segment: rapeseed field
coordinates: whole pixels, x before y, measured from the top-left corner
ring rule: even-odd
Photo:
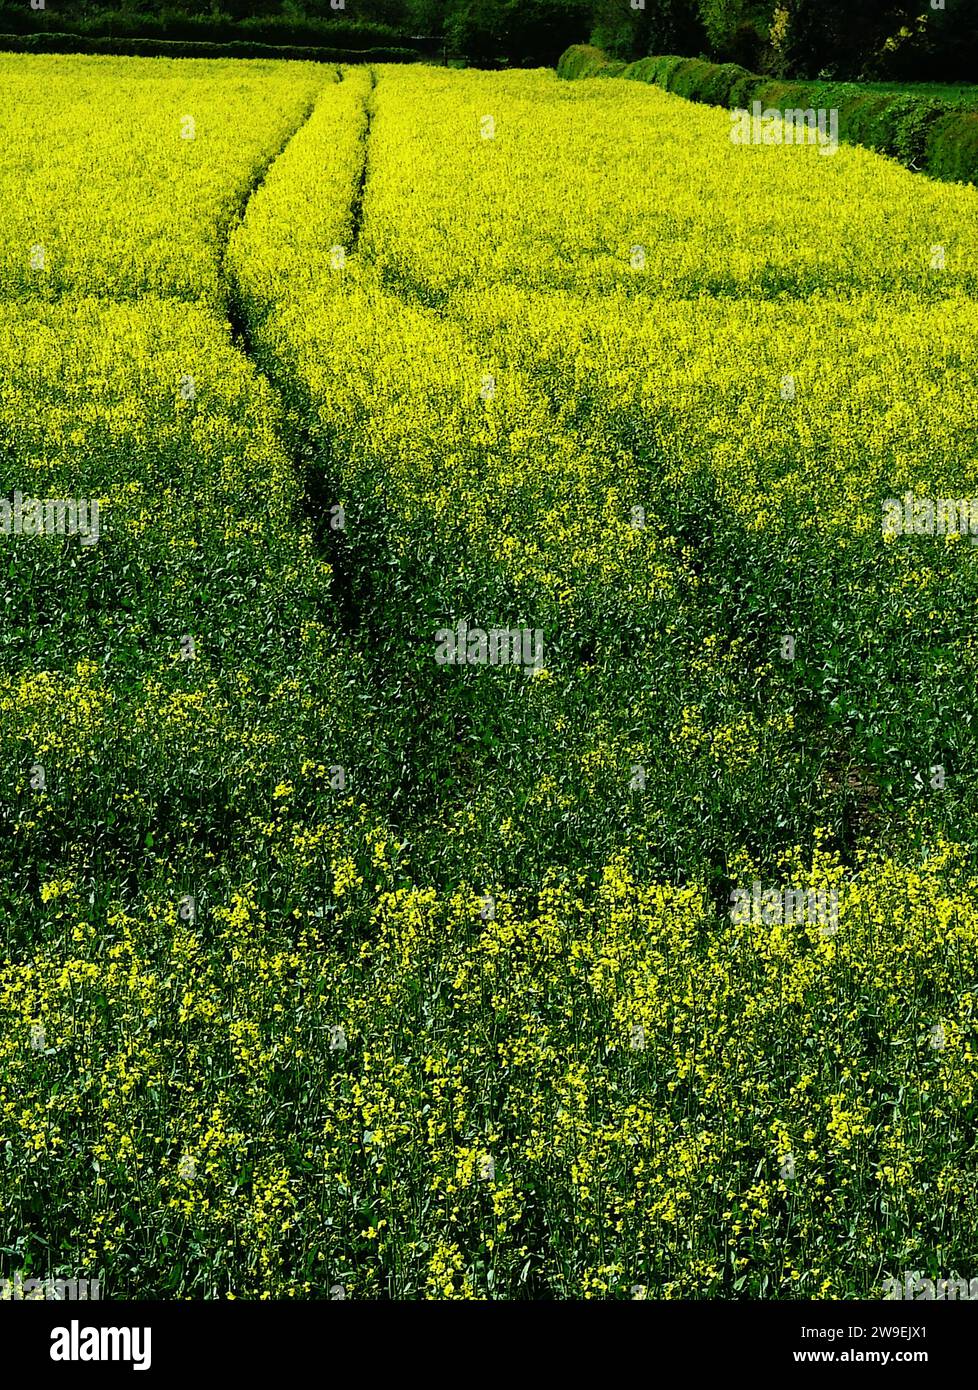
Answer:
[[[421,67],[0,55],[4,195],[0,203],[0,931],[0,1269],[99,1278],[107,1298],[407,1299],[876,1298],[901,1271],[974,1271],[978,1028],[977,533],[978,191],[929,181],[864,150],[734,146],[727,114],[637,84]],[[957,499],[972,523],[939,530],[926,499]]]

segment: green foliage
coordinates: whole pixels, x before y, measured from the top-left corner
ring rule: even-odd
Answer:
[[[702,59],[687,59],[677,66],[667,78],[667,90],[689,99],[699,99],[695,96],[705,85],[710,75],[713,65]]]
[[[532,66],[556,64],[565,48],[586,35],[588,24],[586,0],[447,0],[445,19],[445,37],[450,49],[476,63],[490,63],[507,57],[511,62]]]
[[[959,182],[978,183],[978,113],[954,113],[945,115],[931,123],[926,145],[926,162],[928,171],[939,177]]]
[[[372,47],[343,49],[308,47],[275,46],[252,41],[202,42],[145,38],[127,38],[91,37],[50,32],[41,34],[13,35],[0,34],[0,50],[28,54],[96,54],[110,56],[215,59],[226,58],[316,62],[328,64],[369,62],[382,63],[415,62],[419,57],[417,49],[401,47]]]
[[[712,54],[729,58],[740,63],[752,64],[756,62],[767,34],[773,12],[776,7],[776,0],[723,0],[699,0],[698,6]]]
[[[645,0],[643,8],[633,8],[628,0],[593,0],[592,7],[591,43],[607,51],[609,55],[626,61],[665,52],[689,53],[701,51],[706,46],[706,36],[695,0]]]
[[[756,74],[748,73],[736,79],[731,85],[728,97],[728,104],[730,108],[738,108],[743,109],[748,107],[757,94],[758,80]]]
[[[643,12],[631,9],[626,0],[594,0],[590,33],[590,43],[603,51],[611,58],[630,60],[642,53],[641,38],[645,25],[645,17]]]
[[[786,6],[790,17],[784,50],[791,72],[810,78],[826,72],[834,78],[863,77],[869,56],[898,28],[906,13],[904,0],[873,0],[863,5],[853,6],[846,0],[787,0]]]
[[[894,103],[892,108],[893,126],[891,141],[891,151],[903,164],[922,169],[926,160],[928,143],[932,126],[946,114],[946,108],[933,101],[912,96],[907,97]]]
[[[705,50],[715,61],[731,61],[754,71],[780,71],[783,62],[790,75],[813,79],[822,74],[842,79],[889,76],[915,82],[924,77],[947,80],[973,76],[978,66],[978,0],[948,0],[944,10],[934,11],[924,4],[914,8],[903,0],[871,0],[855,7],[846,0],[698,0],[696,7],[701,37],[656,32],[652,21],[652,43],[644,52],[675,52],[690,56]],[[779,11],[788,13],[783,43],[775,47],[771,32]],[[615,10],[614,0],[602,0],[612,14]],[[592,41],[601,46],[597,28]],[[660,13],[662,5],[651,6]]]
[[[840,130],[844,130],[845,138],[881,152],[886,152],[888,146],[887,133],[887,119],[893,104],[892,99],[882,95],[858,90],[851,97],[847,98],[844,109],[840,111]]]
[[[596,47],[583,44],[569,46],[561,56],[557,65],[557,76],[566,79],[593,77],[604,71],[610,65],[606,54]]]
[[[45,10],[32,10],[26,0],[0,0],[0,34],[71,34],[90,39],[260,44],[289,48],[310,46],[330,50],[411,48],[419,35],[448,43],[455,53],[479,63],[553,64],[568,45],[587,40],[624,63],[663,53],[698,56],[760,72],[782,72],[811,79],[824,74],[836,79],[879,77],[906,81],[964,79],[978,68],[978,0],[948,0],[943,10],[912,6],[905,0],[870,0],[858,6],[847,0],[646,0],[640,9],[627,0],[344,0],[344,8],[334,8],[330,0],[217,0],[206,6],[187,0],[164,0],[158,7],[147,0],[48,0]],[[783,42],[771,34],[777,13],[787,11]]]
[[[714,105],[727,106],[731,104],[731,95],[735,88],[739,88],[745,80],[751,78],[752,74],[738,64],[729,63],[720,65],[710,65],[710,70],[704,76],[699,86],[697,99]]]
[[[154,11],[115,4],[83,7],[54,3],[37,12],[16,0],[0,0],[0,32],[15,34],[72,34],[91,39],[150,39],[187,42],[227,43],[232,41],[279,46],[313,45],[346,49],[392,46],[408,34],[402,5],[398,2],[383,9],[376,2],[357,7],[355,19],[347,10],[332,10],[328,4],[310,10],[270,3],[238,8],[237,14],[218,7],[202,14],[196,6],[171,4]]]
[[[491,62],[499,58],[504,50],[507,18],[505,0],[449,0],[446,14],[445,39],[450,49],[457,53],[463,53],[475,63]]]
[[[978,61],[978,0],[947,0],[944,10],[934,10],[928,4],[912,5],[903,0],[875,0],[854,6],[847,0],[784,0],[790,16],[784,52],[792,71],[812,78],[824,72],[838,79],[892,77],[907,81],[936,80],[949,81],[973,79]]]
[[[650,70],[649,80],[668,89],[674,73],[688,60],[682,57],[671,55],[645,60],[654,65]]]
[[[645,57],[627,65],[621,75],[626,79],[654,85],[664,86],[663,75],[664,69],[663,64],[672,61],[666,58]]]
[[[152,40],[183,44],[196,43],[250,45],[226,52],[260,53],[263,45],[287,49],[310,46],[336,53],[372,49],[375,60],[384,62],[388,51],[416,47],[415,36],[443,37],[454,51],[481,63],[503,58],[526,65],[552,64],[569,44],[585,37],[590,25],[589,0],[363,0],[347,8],[333,9],[327,0],[306,0],[296,3],[224,0],[223,4],[202,12],[190,4],[173,3],[156,10],[111,3],[85,7],[53,5],[42,11],[31,11],[19,0],[0,0],[0,34],[45,36],[27,44],[6,44],[24,51],[58,51],[67,48],[64,40],[53,41],[53,34],[78,36],[75,52],[154,52],[149,48],[109,48],[107,40],[130,43]],[[202,54],[205,50],[183,48],[179,52]]]

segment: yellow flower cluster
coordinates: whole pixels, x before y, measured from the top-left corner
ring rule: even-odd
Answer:
[[[378,894],[363,941],[327,950],[312,915],[290,928],[262,911],[253,892],[214,912],[213,942],[156,900],[107,913],[115,947],[86,934],[86,944],[0,969],[0,1114],[15,1152],[30,1153],[32,1178],[62,1185],[66,1150],[82,1183],[85,1153],[113,1203],[165,1221],[170,1210],[215,1252],[241,1241],[243,1258],[222,1286],[239,1295],[301,1295],[294,1245],[325,1256],[325,1277],[365,1292],[428,1296],[588,1296],[601,1278],[605,1293],[624,1297],[635,1283],[681,1296],[711,1296],[770,1277],[773,1292],[815,1297],[822,1287],[871,1289],[872,1270],[892,1253],[877,1217],[880,1182],[908,1212],[934,1183],[954,1186],[954,1161],[971,1143],[969,1114],[974,1102],[974,991],[965,986],[978,967],[978,884],[962,852],[942,845],[916,870],[864,860],[848,884],[832,857],[784,865],[798,883],[840,883],[839,931],[827,938],[813,925],[745,930],[716,920],[702,891],[637,883],[626,856],[607,866],[598,887],[555,878],[527,912],[499,888],[493,921],[481,920],[476,897],[394,889]],[[72,1237],[89,1258],[111,1261],[116,1244],[84,1201],[73,1215]],[[64,943],[92,909],[70,883],[47,901]],[[930,998],[957,996],[942,1049],[933,1047]],[[284,1129],[268,1121],[273,1096],[306,1093]],[[844,1233],[851,1265],[833,1258],[825,1230]],[[560,1240],[542,1236],[544,1213],[549,1226],[563,1216]]]
[[[27,56],[0,55],[0,84],[4,91],[4,178],[15,195],[5,197],[0,212],[0,298],[58,298],[66,293],[133,297],[159,293],[224,305],[220,253],[226,228],[262,170],[306,114],[326,81],[335,81],[336,71],[313,64],[158,59],[140,64],[126,58]]]

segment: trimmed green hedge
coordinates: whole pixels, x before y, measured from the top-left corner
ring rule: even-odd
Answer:
[[[627,67],[623,62],[609,59],[601,49],[588,45],[582,44],[572,46],[561,56],[558,66],[558,75],[571,79],[598,76],[620,75]]]
[[[647,57],[627,65],[608,60],[601,50],[589,45],[576,45],[567,50],[558,63],[558,76],[569,79],[602,76],[616,76],[657,85],[687,99],[730,108],[748,108],[756,100],[766,109],[838,109],[840,139],[859,144],[941,179],[978,184],[978,111],[969,111],[931,97],[876,92],[854,83],[806,82],[780,80],[762,77],[734,64],[715,65],[704,60],[669,56]]]
[[[978,113],[968,112],[942,114],[932,125],[926,141],[925,166],[928,172],[938,177],[959,182],[978,182]]]
[[[26,0],[0,0],[0,30],[21,35],[44,33],[73,34],[81,38],[221,43],[242,42],[291,47],[320,47],[334,49],[363,49],[369,47],[415,47],[402,28],[391,24],[350,18],[345,11],[330,13],[329,17],[270,15],[253,15],[237,19],[221,11],[194,15],[185,0],[133,6],[130,2],[121,8],[118,0],[103,5],[82,4],[58,5],[55,0],[48,0],[55,8],[33,11]]]
[[[233,41],[225,43],[170,40],[89,38],[71,34],[39,33],[30,35],[0,35],[0,51],[31,53],[72,53],[114,56],[189,58],[257,58],[351,64],[361,62],[411,62],[420,60],[417,50],[403,47],[350,49],[271,45],[247,41]]]

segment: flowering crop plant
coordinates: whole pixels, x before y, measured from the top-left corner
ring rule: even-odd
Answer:
[[[554,73],[268,61],[0,55],[0,862],[0,1276],[17,1267],[96,1277],[114,1298],[350,1299],[865,1299],[902,1269],[974,1270],[978,1202],[978,422],[978,189],[930,181],[864,149],[733,145],[728,114],[635,82],[558,81]],[[958,525],[940,528],[934,499],[953,499]]]

